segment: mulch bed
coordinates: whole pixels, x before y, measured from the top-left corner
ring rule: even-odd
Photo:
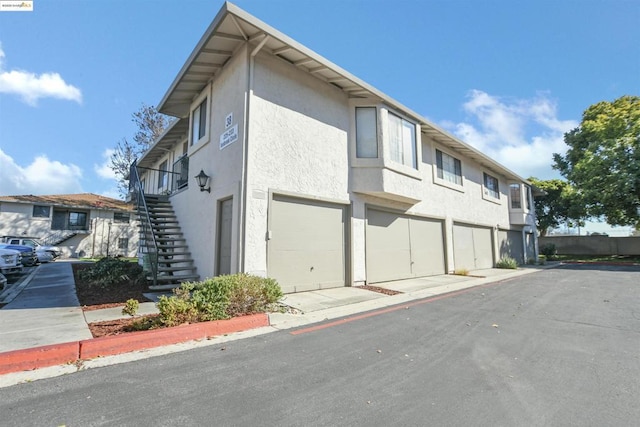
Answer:
[[[106,308],[110,308],[122,306],[130,299],[135,299],[141,302],[147,302],[151,301],[142,294],[147,291],[145,285],[140,285],[130,284],[126,286],[114,286],[108,289],[92,286],[82,281],[78,276],[77,272],[83,269],[89,268],[94,264],[90,263],[73,263],[72,265],[76,287],[76,293],[83,311],[88,311]]]
[[[147,291],[145,286],[132,284],[123,286],[115,286],[109,289],[91,286],[81,280],[78,276],[77,272],[83,269],[89,268],[94,264],[90,263],[73,263],[72,266],[76,287],[76,293],[83,311],[91,311],[105,308],[124,307],[127,300],[134,299],[142,303],[151,301],[142,294]],[[103,336],[116,335],[133,331],[132,325],[134,321],[141,319],[143,317],[129,318],[98,322],[89,324],[89,328],[94,338]],[[155,316],[154,314],[143,318]]]
[[[391,296],[394,295],[401,294],[402,292],[384,288],[375,286],[367,285],[363,285],[361,286],[357,286],[357,288],[359,288],[375,292],[380,293]]]

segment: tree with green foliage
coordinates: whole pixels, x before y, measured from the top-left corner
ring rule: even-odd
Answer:
[[[155,107],[142,104],[141,108],[136,112],[132,114],[132,121],[137,125],[137,130],[133,137],[133,142],[130,142],[125,138],[118,142],[110,158],[110,167],[115,174],[118,182],[118,189],[123,198],[128,192],[129,184],[128,180],[131,164],[154,143],[156,139],[162,135],[169,122],[167,117],[157,111]]]
[[[578,192],[566,181],[560,179],[540,180],[534,177],[530,177],[529,181],[534,185],[546,193],[544,196],[537,196],[534,201],[537,223],[537,227],[542,237],[545,236],[549,228],[555,228],[562,224],[567,224],[571,226],[580,226],[584,225],[583,219],[587,216],[584,204]]]
[[[621,226],[634,225],[640,228],[640,96],[623,96],[611,102],[605,101],[590,106],[583,114],[581,125],[565,134],[564,140],[569,148],[564,156],[557,153],[553,154],[555,168],[565,177],[584,201],[589,216],[604,218],[608,224]]]

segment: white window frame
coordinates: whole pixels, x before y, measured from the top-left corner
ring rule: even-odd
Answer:
[[[433,175],[434,183],[460,192],[464,192],[464,185],[465,179],[464,177],[462,160],[442,148],[434,147],[433,154]],[[449,171],[444,169],[444,156],[442,159],[443,165],[442,169],[438,167],[438,152],[445,156],[454,160],[454,172]],[[453,181],[447,178],[448,175],[445,175],[445,172],[454,176],[458,176],[455,172],[455,161],[459,161],[460,171],[460,182]],[[438,176],[441,169],[442,171],[442,177]]]
[[[486,172],[483,172],[483,198],[490,201],[500,201],[500,184],[498,178]],[[491,188],[491,185],[489,185],[488,180],[494,180],[495,182],[496,188]]]
[[[389,159],[394,162],[409,168],[416,170],[418,169],[417,126],[415,123],[388,109],[387,114],[387,124],[388,134],[386,140],[389,152]],[[392,135],[391,125],[393,118],[398,119],[400,134]]]
[[[161,191],[168,189],[169,175],[168,163],[168,159],[164,159],[158,166],[158,176],[157,189]]]
[[[210,133],[212,113],[211,112],[211,86],[207,86],[191,105],[189,124],[189,147],[192,147],[196,150],[210,141]],[[200,112],[203,105],[206,110],[204,115],[205,121],[203,134],[196,137],[194,134],[194,129],[197,123],[199,129],[202,128],[201,123],[201,116]]]
[[[379,146],[380,148],[378,121],[378,109],[374,106],[356,106],[354,111],[355,117],[355,146],[356,158],[361,159],[378,159],[380,156]],[[375,155],[370,155],[370,152],[359,154],[359,149],[361,148],[365,151],[374,147],[369,147],[370,141],[362,141],[364,145],[360,144],[358,120],[359,116],[358,114],[359,110],[363,111],[368,110],[373,112],[374,123],[373,123],[375,134],[374,138],[375,148]]]
[[[522,185],[519,183],[510,183],[509,186],[509,206],[511,210],[523,210],[522,189]],[[518,206],[514,206],[514,202],[518,202]],[[517,196],[517,200],[513,197],[515,193]]]

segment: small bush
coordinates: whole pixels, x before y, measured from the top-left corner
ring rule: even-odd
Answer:
[[[454,270],[454,275],[467,276],[469,275],[469,270],[464,268],[462,268]]]
[[[547,243],[549,244],[542,245],[539,250],[540,254],[550,257],[554,256],[557,254],[557,250],[556,245],[552,243]]]
[[[144,284],[146,280],[145,274],[141,266],[135,263],[111,257],[106,257],[101,259],[89,268],[78,271],[79,278],[92,286],[96,286],[104,288],[112,286],[131,285],[137,285]]]
[[[518,265],[517,261],[513,258],[509,257],[502,257],[496,264],[496,268],[505,269],[517,269]]]
[[[157,305],[160,313],[159,322],[166,326],[173,326],[185,323],[225,319],[232,317],[268,311],[272,309],[283,294],[279,286],[275,280],[240,273],[242,274],[227,275],[211,278],[201,282],[185,283],[179,288],[175,290],[175,295],[168,297],[162,296]]]
[[[547,264],[546,263],[547,257],[545,255],[541,254],[538,257],[538,264],[543,265]]]
[[[122,314],[124,315],[135,316],[139,308],[139,302],[135,299],[128,299],[125,304],[125,305],[122,310]]]

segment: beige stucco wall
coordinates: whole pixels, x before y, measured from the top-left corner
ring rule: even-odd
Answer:
[[[347,153],[349,118],[348,100],[345,94],[314,77],[281,60],[263,54],[256,56],[253,86],[253,94],[250,104],[250,120],[248,166],[245,269],[249,272],[263,275],[267,273],[266,244],[269,192],[295,193],[305,197],[314,197],[349,202],[349,170]]]
[[[268,220],[269,192],[280,192],[308,197],[350,202],[352,216],[349,229],[351,245],[349,250],[351,283],[360,283],[366,281],[365,246],[366,205],[392,208],[403,212],[445,220],[446,232],[447,266],[450,271],[454,271],[452,227],[455,222],[493,228],[496,259],[498,255],[496,228],[517,229],[509,224],[508,180],[457,153],[425,138],[419,138],[418,178],[397,174],[396,179],[414,187],[418,183],[417,191],[412,190],[421,201],[411,204],[354,192],[349,162],[354,160],[349,148],[349,140],[353,127],[352,119],[354,106],[342,92],[287,63],[265,55],[259,55],[256,60],[250,111],[249,160],[245,270],[257,274],[267,274],[266,243]],[[435,152],[436,147],[462,160],[464,186],[457,190],[435,182],[434,174]],[[496,200],[483,196],[483,171],[499,179],[500,199]]]
[[[207,140],[199,142],[188,149],[189,161],[189,177],[188,188],[171,196],[170,200],[178,218],[199,275],[202,279],[216,275],[216,255],[218,204],[220,200],[233,197],[233,219],[231,272],[238,272],[238,261],[240,184],[242,175],[242,159],[244,127],[244,107],[247,82],[247,51],[243,49],[228,62],[205,91],[209,99],[209,124]],[[225,130],[225,119],[231,112],[233,116],[233,125],[238,125],[238,140],[220,150],[220,136]],[[211,177],[210,181],[211,193],[200,191],[194,178],[201,169]],[[203,94],[195,99],[191,109],[196,107],[201,101]],[[175,147],[178,155],[182,154],[182,142]]]

